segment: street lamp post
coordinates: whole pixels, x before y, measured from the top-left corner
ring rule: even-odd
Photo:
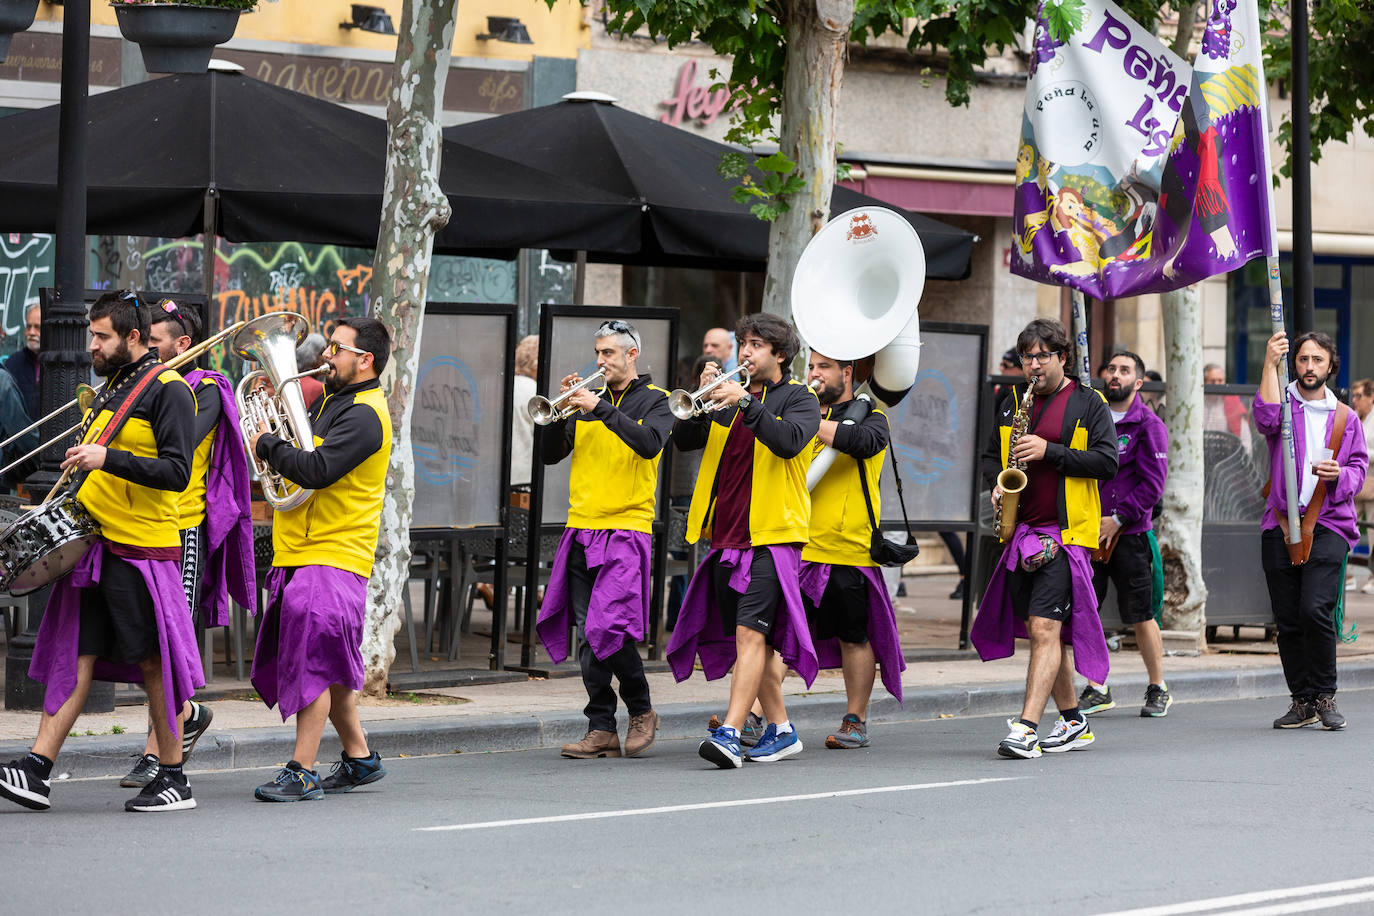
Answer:
[[[74,399],[77,384],[89,378],[90,356],[86,346],[87,325],[85,300],[87,248],[86,225],[86,119],[89,62],[90,0],[69,0],[64,5],[58,163],[59,209],[57,217],[55,255],[56,298],[44,308],[41,355],[40,416]],[[39,623],[51,589],[46,588],[30,596],[26,630],[7,643],[5,705],[9,709],[36,709],[42,706],[44,688],[26,677]],[[41,468],[26,481],[31,492],[40,496],[48,492],[59,476],[59,466],[69,442],[57,440],[41,454]],[[113,684],[97,683],[86,706],[87,710],[113,709]],[[74,421],[69,417],[54,422],[50,428],[62,429]]]

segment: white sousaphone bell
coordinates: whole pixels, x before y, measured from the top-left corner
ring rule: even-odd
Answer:
[[[834,359],[850,361],[874,357],[872,373],[855,395],[888,407],[900,401],[913,386],[919,369],[920,344],[918,306],[926,275],[924,249],[914,228],[900,214],[882,207],[861,207],[836,216],[811,239],[797,264],[791,287],[792,317],[800,336],[809,348]],[[812,461],[806,482],[812,490],[833,463],[836,451],[828,446]]]

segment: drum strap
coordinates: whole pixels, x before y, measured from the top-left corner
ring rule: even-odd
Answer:
[[[164,367],[159,361],[151,361],[142,371],[131,390],[115,411],[110,421],[104,428],[94,444],[105,446],[115,437],[146,388]]]

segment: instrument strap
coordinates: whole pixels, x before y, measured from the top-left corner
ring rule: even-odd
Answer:
[[[908,536],[907,544],[913,544],[917,541],[910,529],[909,519],[905,508],[902,482],[895,458],[895,453],[889,445],[888,451],[890,457],[902,515],[904,528]],[[861,487],[871,525],[877,531],[878,523],[874,510],[867,482],[864,464],[863,460],[855,459],[858,469]]]
[[[105,426],[93,444],[107,446],[127,420],[130,413],[152,380],[165,368],[160,361],[152,360],[143,369],[131,374],[123,383],[110,392],[110,397],[126,383],[136,379],[132,389],[114,412],[109,423]],[[85,431],[99,410],[102,410],[110,398],[106,397],[99,405],[93,405],[88,414],[88,421],[80,436],[84,439]],[[67,491],[76,493],[90,472],[84,472],[78,477],[74,477]]]
[[[1319,479],[1314,489],[1313,495],[1301,521],[1301,539],[1296,545],[1289,542],[1289,526],[1287,517],[1275,511],[1275,517],[1284,536],[1292,565],[1303,565],[1309,556],[1318,517],[1326,495],[1326,481]],[[1327,447],[1336,456],[1347,424],[1350,409],[1345,403],[1338,403],[1330,440]],[[1265,496],[1267,499],[1269,486],[1266,482]]]

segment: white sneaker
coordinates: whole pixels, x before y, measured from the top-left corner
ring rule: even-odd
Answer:
[[[1360,589],[1361,593],[1368,595],[1374,595],[1374,576],[1371,576]]]
[[[1028,759],[1033,759],[1041,756],[1041,746],[1035,731],[1020,723],[1013,722],[1007,737],[1003,739],[998,748],[998,754],[1004,757]]]
[[[1346,579],[1344,590],[1347,592],[1351,592],[1356,590],[1356,579],[1354,576],[1350,576]]]
[[[1040,742],[1041,749],[1046,753],[1055,753],[1086,748],[1094,742],[1095,737],[1090,728],[1087,719],[1070,723],[1060,716],[1050,734]]]

